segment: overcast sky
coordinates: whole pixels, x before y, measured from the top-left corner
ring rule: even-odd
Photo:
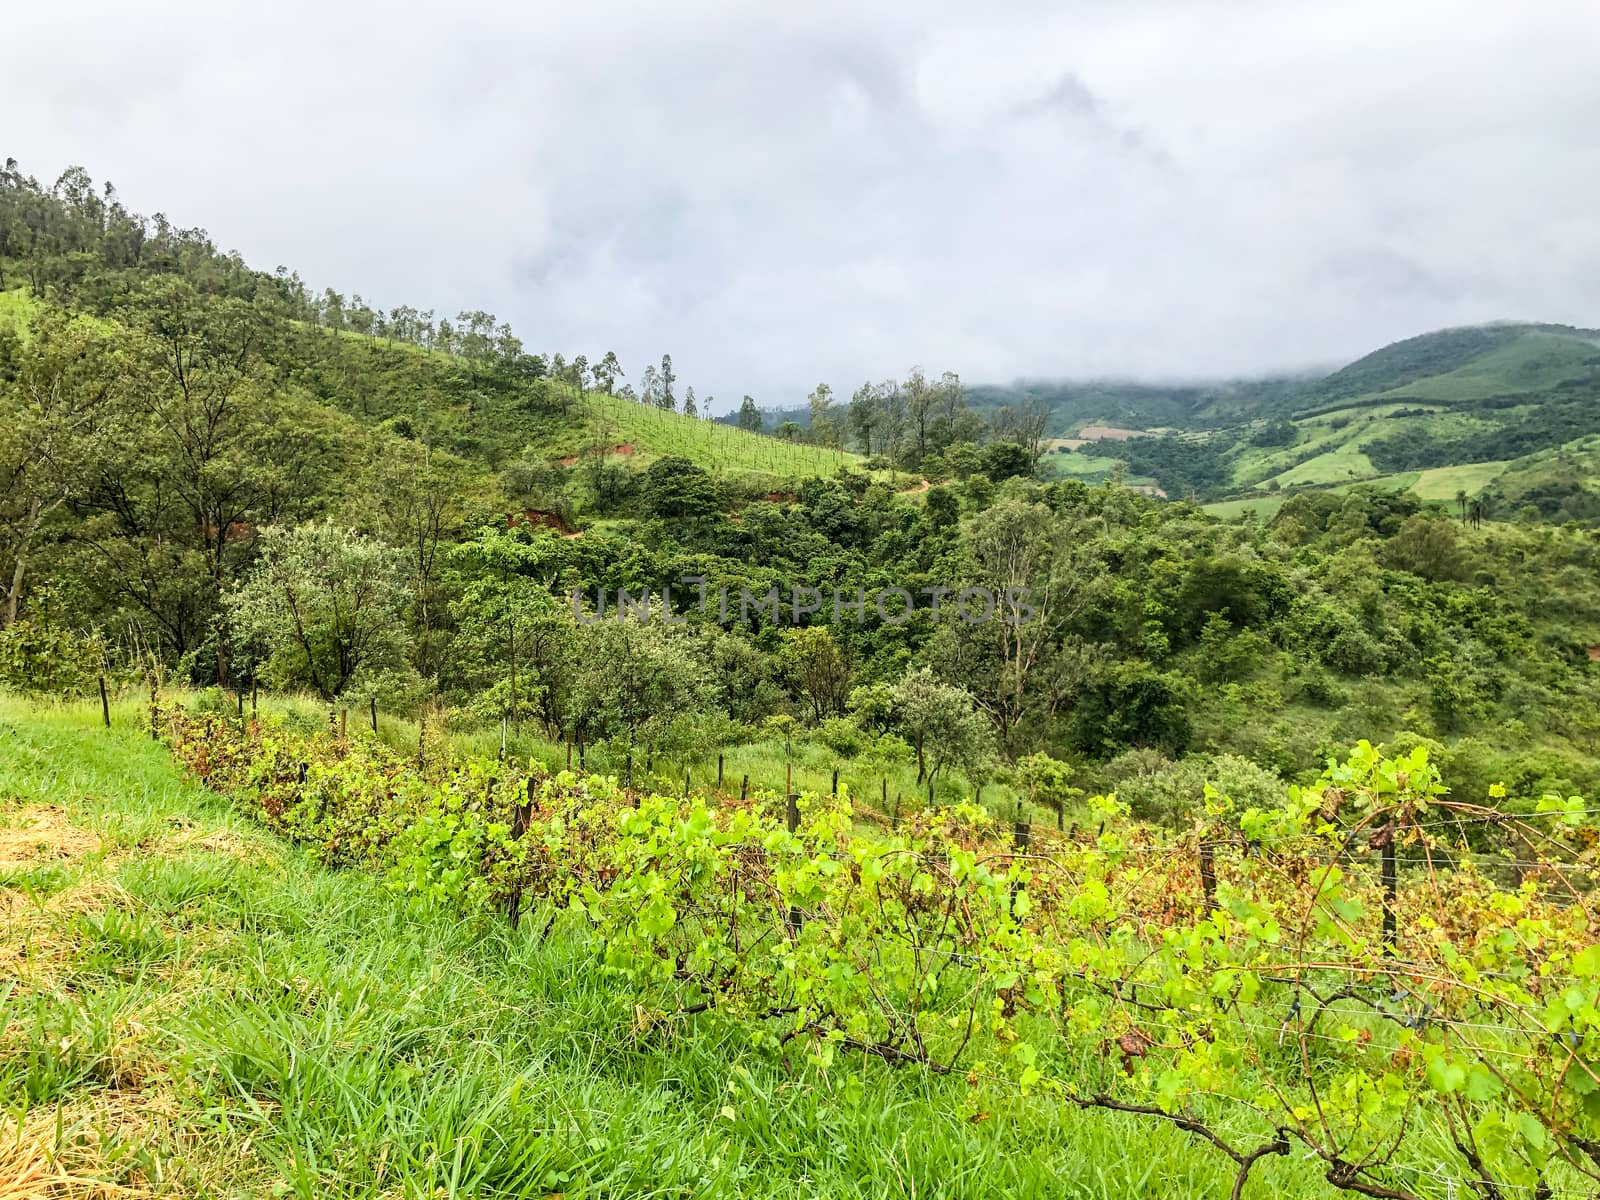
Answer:
[[[531,348],[621,355],[630,379],[669,350],[681,380],[729,408],[746,391],[766,404],[800,398],[820,379],[843,391],[919,364],[978,382],[1037,376],[1205,377],[1337,361],[1430,328],[1509,317],[1600,326],[1600,17],[1594,0],[1352,0],[1270,3],[1248,0],[734,3],[729,0],[228,5],[20,4],[8,11],[0,99],[0,151],[42,178],[76,163],[115,183],[132,208],[203,226],[259,267],[291,266],[312,284],[447,312],[481,306],[510,321]]]

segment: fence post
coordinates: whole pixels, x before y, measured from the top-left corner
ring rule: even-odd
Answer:
[[[503,714],[500,726],[500,739],[499,758],[503,761],[506,755],[507,729],[507,720]]]
[[[158,741],[158,686],[154,673],[150,677],[150,735],[152,741]]]
[[[1215,891],[1214,848],[1210,842],[1202,841],[1199,846],[1199,869],[1205,905],[1208,912],[1215,909]]]
[[[740,798],[741,805],[748,800],[749,774],[744,774],[741,781]]]
[[[110,728],[111,724],[107,686],[104,674],[99,675],[99,690],[102,703],[103,722],[106,728]]]
[[[717,789],[720,793],[724,783],[724,755],[719,753],[717,761]]]
[[[369,698],[370,721],[372,733],[376,735],[378,731],[376,699],[374,695]]]
[[[891,818],[891,829],[898,829],[900,818],[901,794],[897,791]]]
[[[831,794],[836,797],[838,793],[838,787],[839,771],[837,767],[833,769],[832,776]]]
[[[236,690],[237,711],[238,717],[242,725],[244,721],[244,695],[241,687]]]
[[[1031,838],[1031,824],[1022,819],[1022,808],[1019,800],[1016,820],[1013,829],[1013,838],[1015,849],[1025,853],[1029,846]],[[1010,912],[1015,917],[1016,899],[1021,887],[1020,881],[1013,881],[1010,891]]]
[[[251,717],[253,722],[258,719],[258,685],[256,680],[252,674],[251,707]]]
[[[692,768],[686,768],[685,773],[684,794],[684,800],[687,801],[689,797],[691,789]]]
[[[881,799],[880,804],[880,809],[886,813],[888,809],[887,781],[886,776],[882,776],[880,780]]]
[[[534,781],[531,777],[526,781],[527,798],[525,802],[514,805],[510,835],[513,840],[520,840],[530,824],[533,805]],[[514,883],[508,902],[508,917],[513,931],[519,926],[522,891],[522,885],[520,881]]]
[[[339,720],[339,738],[342,746],[347,742],[348,712],[348,708],[341,708]]]
[[[1388,957],[1394,957],[1396,953],[1397,923],[1396,917],[1397,865],[1394,834],[1392,830],[1382,849],[1381,872],[1384,896],[1383,905],[1383,953]]]
[[[791,791],[786,795],[786,827],[790,833],[796,833],[799,825],[798,794]],[[797,936],[803,927],[804,917],[797,905],[791,904],[788,911],[787,924],[791,936]]]

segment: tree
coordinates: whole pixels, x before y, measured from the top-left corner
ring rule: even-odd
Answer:
[[[1157,671],[1147,663],[1132,661],[1114,664],[1086,690],[1073,714],[1074,744],[1087,753],[1112,754],[1129,747],[1150,747],[1171,755],[1180,754],[1187,748],[1192,730],[1185,704],[1189,688],[1182,678]]]
[[[684,415],[690,417],[694,417],[698,415],[698,409],[694,389],[692,386],[688,386],[685,391],[683,410]]]
[[[213,646],[218,682],[228,681],[227,625],[217,622],[219,600],[252,558],[258,528],[320,516],[330,491],[340,485],[349,445],[346,426],[327,407],[285,398],[273,389],[265,354],[279,350],[265,312],[240,300],[205,297],[185,281],[162,276],[137,295],[120,365],[119,399],[99,429],[97,462],[77,507],[90,518],[80,530],[79,551],[98,561],[91,583],[110,603],[134,605],[153,621],[158,641],[175,654]]]
[[[41,324],[21,359],[14,384],[0,392],[0,570],[0,594],[6,599],[2,628],[14,624],[20,614],[31,555],[49,517],[64,505],[83,494],[95,455],[95,426],[118,385],[113,345],[87,322],[49,318]]]
[[[643,496],[648,510],[655,515],[671,519],[690,519],[710,516],[719,511],[722,501],[719,486],[705,471],[691,460],[682,456],[666,456],[651,464],[644,475]]]
[[[226,597],[230,625],[242,645],[263,652],[279,687],[310,686],[325,700],[332,700],[354,684],[370,687],[406,671],[409,647],[403,613],[410,598],[404,585],[405,570],[400,553],[378,542],[329,522],[290,528],[273,527],[261,531],[258,562]]]
[[[576,625],[570,605],[556,598],[551,590],[568,559],[565,542],[543,533],[488,527],[452,552],[452,562],[458,577],[459,598],[450,606],[458,624],[456,674],[482,688],[476,702],[479,709],[505,717],[518,732],[524,710],[537,716],[547,736],[558,736],[564,731],[578,664]]]
[[[609,395],[613,394],[617,380],[624,377],[625,373],[614,351],[607,351],[594,371],[597,384]]]
[[[913,466],[919,465],[930,449],[930,431],[936,419],[936,407],[939,397],[936,387],[927,381],[920,367],[913,369],[901,390],[904,400],[904,407],[912,441]]]
[[[792,685],[808,706],[813,723],[820,723],[824,718],[843,712],[850,678],[849,665],[839,645],[824,625],[784,630],[780,662]]]
[[[808,398],[812,441],[820,446],[835,447],[839,440],[839,432],[834,412],[831,388],[825,383],[819,383]]]
[[[419,667],[425,675],[435,675],[443,665],[446,636],[439,626],[443,611],[443,557],[448,546],[459,540],[465,518],[467,464],[452,456],[411,443],[382,445],[368,467],[363,491],[373,504],[369,519],[390,544],[400,549],[405,561],[418,638]]]
[[[577,654],[579,666],[569,703],[572,718],[580,728],[598,737],[623,740],[629,763],[640,740],[649,744],[681,714],[701,711],[710,683],[695,645],[676,628],[635,622],[606,620],[577,627]]]
[[[676,400],[674,391],[675,375],[670,354],[663,354],[659,374],[659,385],[658,404],[664,411],[676,411]]]
[[[762,417],[754,399],[747,394],[743,396],[738,413],[738,428],[750,432],[760,432],[763,424]]]
[[[947,767],[958,767],[970,776],[975,775],[989,757],[989,739],[984,720],[974,707],[973,697],[965,689],[942,682],[926,667],[908,672],[895,686],[893,692],[898,731],[913,746],[918,768],[917,783],[935,779]]]
[[[880,682],[855,688],[849,693],[848,710],[861,728],[883,734],[891,731],[897,722],[895,690],[892,685]]]
[[[1042,750],[1021,759],[1017,766],[1017,780],[1027,791],[1031,801],[1044,804],[1056,811],[1058,829],[1064,825],[1065,808],[1072,798],[1083,795],[1081,790],[1070,786],[1075,773],[1071,764],[1055,758]]]
[[[848,409],[847,424],[865,456],[872,457],[874,439],[880,415],[877,400],[877,393],[871,383],[863,383],[853,395]]]
[[[1105,569],[1094,523],[1081,518],[1059,517],[1044,505],[1012,496],[973,516],[962,529],[962,546],[973,580],[995,598],[993,617],[977,624],[956,623],[941,631],[941,642],[951,675],[977,682],[979,701],[992,719],[1003,750],[1014,753],[1016,731],[1032,708],[1046,719],[1054,715],[1053,704],[1059,692],[1032,687],[1035,676],[1049,664],[1058,647],[1062,630],[1090,604]]]
[[[1460,579],[1465,573],[1466,565],[1457,530],[1447,519],[1419,513],[1408,518],[1384,547],[1384,557],[1389,564],[1435,582]]]

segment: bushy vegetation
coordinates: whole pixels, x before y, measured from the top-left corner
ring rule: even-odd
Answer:
[[[802,1054],[848,1095],[863,1096],[878,1065],[966,1078],[960,1112],[971,1119],[1011,1094],[1177,1125],[1234,1169],[1237,1196],[1260,1159],[1300,1149],[1335,1189],[1406,1198],[1457,1178],[1489,1198],[1506,1186],[1546,1189],[1600,1173],[1595,1043],[1600,1037],[1600,966],[1585,898],[1594,832],[1582,799],[1545,795],[1527,816],[1450,799],[1424,744],[1391,758],[1364,744],[1286,800],[1245,761],[1216,763],[1227,792],[1191,776],[1200,804],[1185,813],[1189,838],[1152,840],[1113,796],[1090,799],[1098,831],[1034,844],[970,806],[905,813],[888,832],[860,833],[846,796],[756,797],[753,804],[621,792],[615,781],[493,761],[406,762],[364,738],[304,737],[171,709],[151,713],[192,769],[271,826],[313,847],[324,861],[381,871],[400,900],[481,920],[530,921],[588,941],[632,1004],[634,1028],[670,1027],[685,1018],[740,1027],[749,1046],[788,1062]],[[1219,1119],[1215,1096],[1253,1100],[1253,1121]],[[1497,885],[1497,848],[1539,873]],[[1379,874],[1350,859],[1358,842],[1385,861]],[[1032,763],[1032,782],[1060,789],[1063,775]]]

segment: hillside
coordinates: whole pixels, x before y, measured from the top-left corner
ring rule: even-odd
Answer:
[[[1105,478],[1119,468],[1128,477],[1158,485],[1169,495],[1194,495],[1219,513],[1274,512],[1284,493],[1311,488],[1346,488],[1358,484],[1412,491],[1424,499],[1455,502],[1458,491],[1477,498],[1508,465],[1600,432],[1600,332],[1562,326],[1510,324],[1441,331],[1393,344],[1319,379],[1270,382],[1228,398],[1162,410],[1170,428],[1136,418],[1152,415],[1148,406],[1106,407],[1104,421],[1150,434],[1135,440],[1060,443],[1050,468],[1057,474]],[[1568,477],[1560,486],[1582,492],[1588,483]],[[1560,510],[1562,498],[1546,496],[1543,510]]]

